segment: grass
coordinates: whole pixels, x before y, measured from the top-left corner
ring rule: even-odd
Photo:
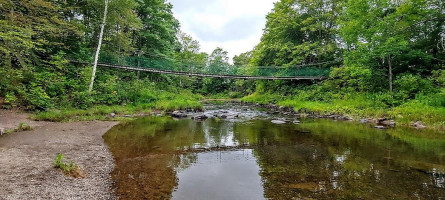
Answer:
[[[29,131],[34,129],[29,125],[27,124],[28,123],[20,122],[17,127],[18,128],[11,129],[7,129],[3,130],[5,134],[11,134],[15,132]]]
[[[28,123],[20,122],[18,126],[15,130],[15,132],[25,131],[29,131],[34,129],[29,125],[27,124]]]
[[[276,102],[286,99],[284,98],[286,97],[275,94],[269,93],[262,94],[258,93],[254,93],[250,95],[242,98],[241,97],[241,101],[247,102],[250,103],[256,103],[263,104],[278,103]]]
[[[421,121],[430,128],[435,129],[444,129],[445,125],[445,107],[433,106],[418,100],[410,100],[400,106],[392,107],[386,106],[381,102],[371,99],[365,95],[352,95],[343,99],[335,99],[328,102],[320,101],[313,101],[303,100],[302,98],[286,96],[281,96],[269,93],[263,94],[255,93],[241,99],[243,101],[253,103],[268,104],[272,103],[280,106],[291,107],[297,112],[302,113],[325,115],[334,114],[348,116],[357,120],[361,118],[371,118],[388,117],[395,120],[399,125],[410,126],[412,122]]]
[[[83,172],[82,171],[78,166],[72,162],[69,162],[67,165],[64,161],[64,155],[62,154],[58,154],[55,158],[53,162],[54,168],[61,169],[65,175],[71,176],[77,178],[83,178],[84,176]]]
[[[150,113],[154,109],[166,111],[189,109],[202,110],[203,106],[195,96],[189,95],[178,95],[174,96],[170,95],[161,96],[159,100],[152,103],[124,105],[116,105],[112,106],[100,105],[85,109],[80,109],[70,108],[59,110],[52,110],[41,112],[39,112],[32,116],[33,119],[39,121],[65,122],[70,121],[81,121],[104,120],[124,120],[129,118],[119,117],[125,115],[134,115],[140,113]],[[113,118],[109,115],[114,112],[118,117]]]
[[[109,120],[114,119],[108,114],[114,113],[117,115],[132,115],[136,113],[146,113],[151,111],[152,105],[140,104],[138,105],[114,106],[96,106],[86,109],[86,110],[70,108],[62,110],[51,110],[43,112],[39,112],[32,116],[33,119],[39,121],[65,122],[68,121],[80,121],[103,120]],[[114,120],[118,120],[121,118],[117,118]]]

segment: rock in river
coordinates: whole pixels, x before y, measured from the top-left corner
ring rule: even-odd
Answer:
[[[203,114],[199,114],[192,117],[193,120],[198,120],[198,121],[207,119],[209,117],[207,115]]]
[[[171,115],[172,117],[177,118],[186,118],[187,116],[187,114],[183,112],[179,111],[174,111]]]
[[[413,126],[416,128],[421,129],[426,128],[425,124],[424,126],[423,123],[420,121],[416,121],[418,122],[413,123]]]
[[[375,126],[376,129],[386,129],[386,127],[384,126]]]
[[[272,120],[271,122],[275,124],[286,124],[286,122],[281,120]]]

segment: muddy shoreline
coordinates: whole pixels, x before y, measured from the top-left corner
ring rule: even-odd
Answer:
[[[118,123],[98,121],[63,123],[41,122],[27,121],[26,115],[9,111],[0,111],[0,125],[8,128],[24,121],[32,126],[33,130],[0,136],[0,199],[111,199],[115,199],[112,189],[112,182],[110,174],[114,168],[114,160],[102,138],[103,134]],[[59,170],[53,167],[53,160],[58,153],[64,154],[67,161],[72,161],[80,167],[85,173],[85,178],[79,179],[66,176]]]

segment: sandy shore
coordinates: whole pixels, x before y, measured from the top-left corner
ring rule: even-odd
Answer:
[[[9,111],[0,111],[0,128],[14,128],[19,122],[25,122],[31,125],[35,130],[15,133],[8,135],[0,136],[0,199],[114,199],[110,174],[114,167],[113,158],[103,140],[101,136],[118,122],[103,122],[99,121],[66,123],[37,122],[27,119],[27,115]],[[75,162],[86,174],[85,178],[79,179],[68,177],[57,169],[53,168],[53,160],[58,153],[64,154],[67,160]]]

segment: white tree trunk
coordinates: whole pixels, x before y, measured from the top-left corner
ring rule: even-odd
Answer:
[[[393,91],[393,76],[392,67],[392,63],[391,56],[388,56],[388,60],[389,74],[388,79],[389,77],[389,89],[392,94]]]
[[[101,28],[99,36],[99,40],[97,49],[96,51],[94,63],[92,72],[91,79],[89,86],[89,90],[87,90],[91,93],[92,92],[94,83],[97,66],[97,64],[100,52],[102,42],[103,38],[104,27],[105,27],[107,15],[108,6],[109,0],[105,0],[105,4],[104,15],[102,23],[100,28]]]

